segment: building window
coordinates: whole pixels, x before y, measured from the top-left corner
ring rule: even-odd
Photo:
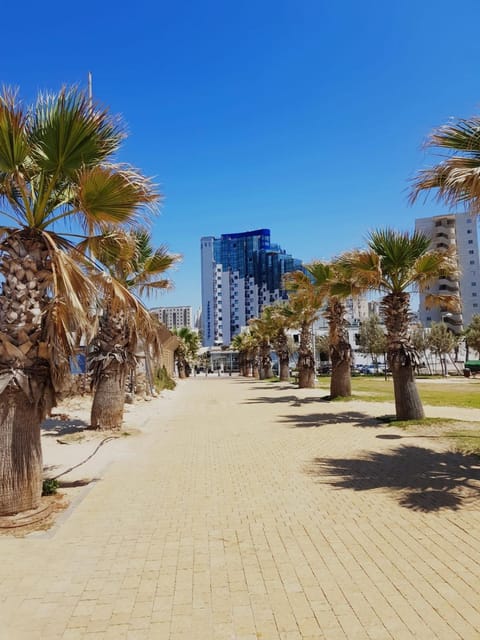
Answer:
[[[469,217],[467,220],[467,223],[471,223],[472,221],[471,217],[470,219]]]
[[[427,321],[431,321],[431,316],[427,316],[426,319]]]
[[[473,240],[468,240],[468,244],[473,244]]]
[[[476,286],[476,282],[471,282],[471,286]]]
[[[473,303],[473,308],[478,308],[478,303]]]
[[[476,292],[472,292],[472,297],[477,297],[477,293]]]
[[[472,255],[474,254],[474,250],[469,250],[469,254]]]
[[[471,265],[475,264],[475,261],[474,260],[470,260],[469,264],[470,262],[470,266]]]
[[[471,228],[470,230],[469,228],[467,231],[467,234],[471,234],[472,232]]]

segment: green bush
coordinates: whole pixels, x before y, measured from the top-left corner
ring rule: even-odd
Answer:
[[[42,496],[54,495],[57,491],[59,484],[57,480],[55,479],[46,479],[43,481],[42,490]]]
[[[169,390],[173,390],[176,385],[175,381],[171,378],[166,369],[164,365],[163,367],[157,369],[155,373],[154,382],[155,387],[158,393],[159,392],[165,389]]]

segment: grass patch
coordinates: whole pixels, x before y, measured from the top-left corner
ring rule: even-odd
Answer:
[[[380,416],[376,419],[380,422],[404,429],[408,429],[410,427],[444,427],[453,424],[457,424],[460,422],[456,419],[444,418],[426,418],[414,420],[397,420],[395,416]]]
[[[444,435],[451,440],[456,450],[462,453],[480,456],[480,429],[477,427],[470,429],[462,429],[446,432]]]
[[[480,381],[473,380],[465,381],[457,379],[453,380],[438,378],[434,381],[423,380],[418,383],[418,388],[422,402],[427,405],[434,406],[450,406],[480,409]],[[385,379],[372,376],[370,377],[358,377],[352,378],[352,392],[359,400],[379,402],[394,402],[393,383],[391,378]],[[319,388],[329,388],[327,381],[322,380],[319,384]]]

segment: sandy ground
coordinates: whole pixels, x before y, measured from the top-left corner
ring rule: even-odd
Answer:
[[[58,480],[61,492],[72,506],[77,497],[84,492],[85,488],[102,478],[106,470],[112,462],[133,456],[139,446],[144,446],[151,431],[148,426],[149,421],[161,411],[164,416],[170,406],[173,410],[175,399],[175,391],[164,391],[156,397],[136,398],[134,404],[125,404],[123,426],[119,432],[93,431],[88,429],[92,399],[91,395],[77,396],[63,400],[52,411],[52,415],[42,424],[42,447],[45,478],[54,478]]]

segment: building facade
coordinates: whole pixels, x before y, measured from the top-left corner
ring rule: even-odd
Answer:
[[[434,322],[445,322],[456,333],[460,333],[463,327],[470,323],[473,315],[480,313],[480,268],[477,223],[477,217],[467,213],[460,214],[448,214],[427,218],[417,219],[415,223],[415,229],[422,232],[430,238],[434,249],[443,250],[453,249],[456,254],[460,273],[457,279],[447,278],[441,278],[425,292],[420,294],[419,307],[419,318],[424,327],[428,327]],[[460,297],[462,310],[461,314],[453,314],[449,310],[439,307],[427,308],[425,297],[428,293],[440,294],[443,293],[457,293]]]
[[[158,317],[158,318],[169,330],[178,329],[185,327],[189,328],[193,328],[192,319],[192,306],[173,306],[171,307],[158,307],[150,309],[151,313]]]
[[[219,239],[211,236],[201,238],[202,310],[202,333],[204,346],[214,346],[229,345],[233,337],[238,334],[251,318],[258,317],[264,307],[288,297],[282,285],[283,274],[302,268],[302,262],[288,254],[279,246],[271,243],[269,228],[230,234],[223,234]]]

